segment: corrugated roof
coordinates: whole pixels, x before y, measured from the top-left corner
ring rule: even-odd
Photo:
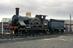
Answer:
[[[2,18],[2,21],[0,22],[11,22],[11,19],[9,18]]]
[[[64,24],[65,23],[66,24],[70,24],[70,20],[65,20]],[[71,20],[71,24],[73,24],[73,20]]]

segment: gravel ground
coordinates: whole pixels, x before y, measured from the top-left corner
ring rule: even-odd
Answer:
[[[0,42],[0,48],[73,48],[73,34],[66,34],[64,35],[51,35],[49,38],[48,36],[43,38],[41,36],[41,39],[34,39],[26,40],[22,38],[21,38],[19,42],[18,39],[14,39],[10,40],[11,39],[4,39],[2,40],[0,39],[1,44]],[[5,41],[5,42],[4,43],[4,41]]]

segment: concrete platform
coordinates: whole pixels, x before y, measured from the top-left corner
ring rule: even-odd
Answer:
[[[18,38],[10,40],[9,39],[7,43],[7,41],[5,42],[1,42],[0,44],[0,48],[73,48],[73,34],[65,34],[61,35],[50,35],[49,37],[47,36],[46,38],[46,36],[39,38],[40,37],[37,38],[35,37],[28,40],[29,39],[22,39],[24,38],[18,39]],[[28,38],[29,38],[29,37],[28,36]],[[1,41],[1,40],[0,39],[0,41]]]

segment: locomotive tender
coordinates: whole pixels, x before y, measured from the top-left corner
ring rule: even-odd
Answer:
[[[56,27],[54,25],[55,25],[55,23],[52,23],[51,19],[49,22],[46,18],[46,15],[36,15],[34,18],[29,17],[25,16],[23,17],[19,15],[19,8],[16,8],[16,15],[15,15],[12,17],[12,23],[11,24],[13,26],[13,30],[15,35],[36,35],[36,34],[41,34],[42,33],[42,34],[48,34],[48,33],[52,33],[53,32],[56,31],[54,28]],[[62,28],[62,32],[64,29],[63,29],[64,28],[64,21],[63,22],[60,22],[59,20],[58,24],[63,23],[61,24],[62,26],[61,28]],[[58,26],[59,27],[57,30],[60,30],[60,27]],[[55,30],[53,31],[53,29]],[[52,24],[53,24],[53,25]],[[52,27],[53,26],[53,27]]]
[[[49,29],[50,33],[63,33],[65,28],[64,27],[64,21],[62,20],[50,19],[49,25]]]

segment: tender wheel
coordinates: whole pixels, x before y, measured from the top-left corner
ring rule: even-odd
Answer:
[[[64,32],[63,28],[61,31],[61,34],[65,33]]]

